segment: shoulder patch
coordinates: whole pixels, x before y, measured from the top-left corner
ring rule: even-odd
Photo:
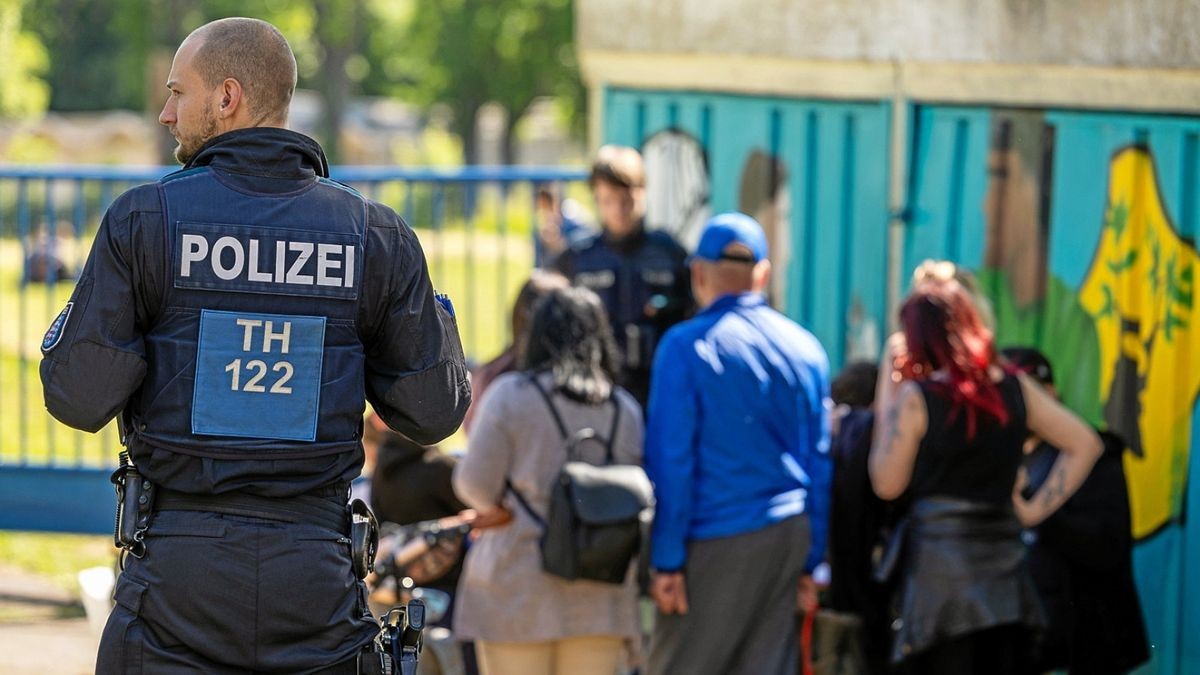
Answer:
[[[65,330],[66,325],[73,307],[73,301],[67,303],[63,309],[51,324],[44,336],[41,347],[42,353],[47,353],[56,347],[60,341]]]

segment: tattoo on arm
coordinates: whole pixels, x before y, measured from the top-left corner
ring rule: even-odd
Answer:
[[[897,404],[892,404],[889,408],[886,414],[885,428],[886,434],[881,450],[884,455],[890,454],[896,441],[899,437],[899,420],[900,406]]]
[[[1041,500],[1043,507],[1050,509],[1066,492],[1066,467],[1059,465],[1054,470],[1047,480],[1041,491]]]
[[[887,412],[886,424],[886,437],[882,450],[884,454],[890,454],[900,440],[907,435],[900,427],[901,413],[911,422],[920,411],[918,397],[910,390],[902,390],[898,395],[902,397],[902,401],[896,401]]]

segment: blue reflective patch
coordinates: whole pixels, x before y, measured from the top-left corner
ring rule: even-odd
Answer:
[[[362,246],[360,238],[352,234],[240,225],[179,222],[174,225],[172,258],[174,287],[209,290],[351,299],[357,298],[359,277],[362,267]]]
[[[319,406],[325,323],[325,317],[297,316],[203,310],[200,319],[199,344],[193,396],[192,432],[196,434],[308,441],[315,440]]]
[[[65,327],[73,306],[73,302],[68,302],[64,308],[51,324],[44,336],[41,349],[44,353],[52,350],[60,341],[65,331]]]

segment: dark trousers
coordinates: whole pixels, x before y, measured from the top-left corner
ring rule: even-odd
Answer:
[[[347,535],[321,527],[238,516],[188,511],[163,511],[154,516],[147,537],[144,559],[129,557],[114,589],[116,604],[101,638],[96,670],[97,674],[138,673],[169,675],[177,673],[311,673],[351,659],[379,633],[367,607],[365,586],[352,573]]]
[[[811,541],[807,516],[797,516],[749,534],[694,542],[689,545],[685,573],[689,611],[684,616],[657,614],[651,645],[648,675],[794,675],[797,671],[797,589]]]

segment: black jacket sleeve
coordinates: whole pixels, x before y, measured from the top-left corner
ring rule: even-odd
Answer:
[[[126,200],[117,200],[105,215],[95,239],[87,262],[68,304],[43,341],[43,358],[40,369],[46,407],[55,418],[69,426],[91,432],[97,432],[117,414],[140,385],[147,369],[144,341],[136,320],[135,277],[133,266],[133,221],[138,214],[125,207]]]
[[[449,436],[459,427],[470,403],[471,393],[463,351],[454,314],[435,295],[429,276],[425,256],[413,231],[386,207],[372,203],[371,226],[367,234],[368,276],[391,280],[381,288],[385,291],[370,304],[378,315],[365,323],[371,333],[364,340],[366,352],[366,393],[369,402],[389,427],[423,445],[431,445]]]

